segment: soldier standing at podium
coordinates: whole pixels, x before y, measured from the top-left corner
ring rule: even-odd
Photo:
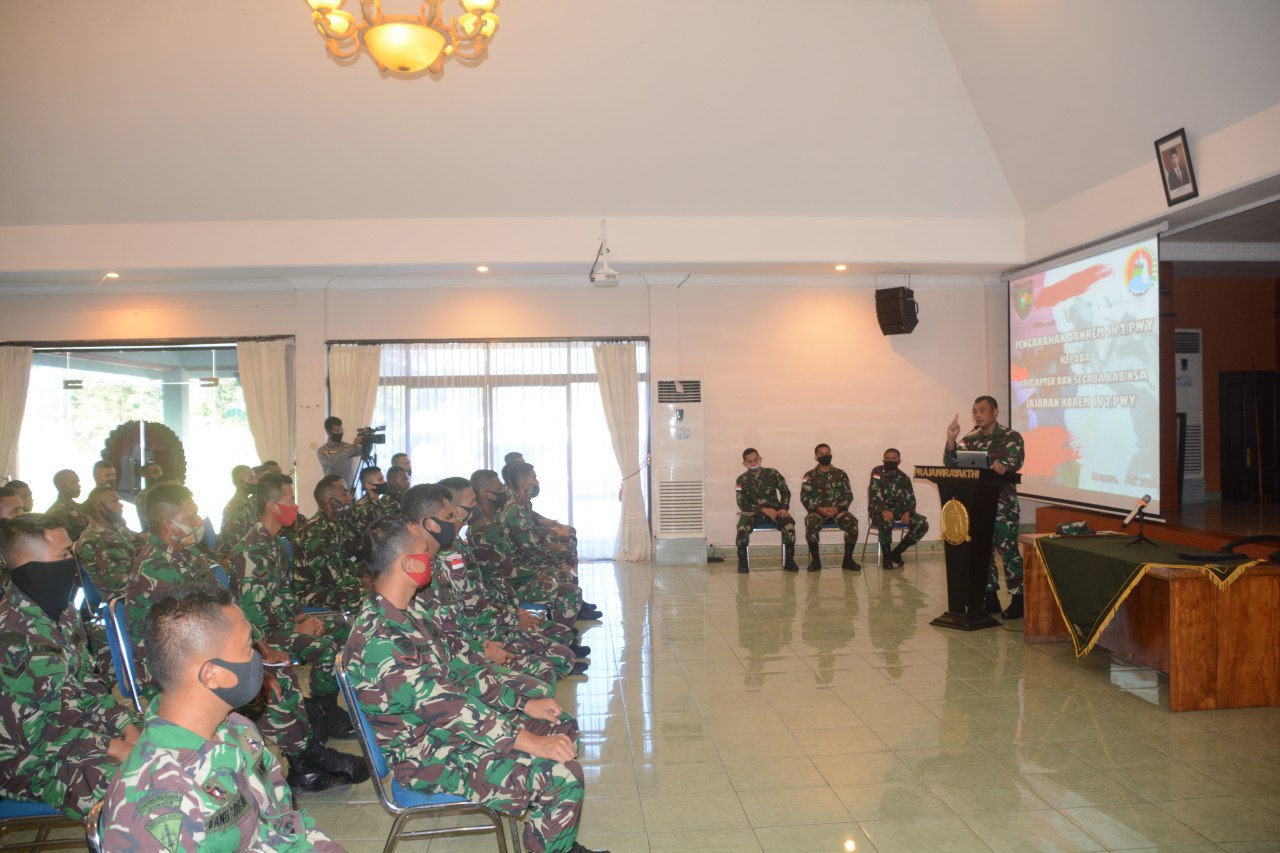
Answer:
[[[986,606],[989,613],[1000,612],[1004,619],[1018,619],[1023,617],[1023,563],[1018,544],[1020,509],[1015,486],[1007,484],[1001,491],[997,508],[993,540],[993,553],[989,567]],[[1023,464],[1025,453],[1023,438],[1017,431],[1006,429],[998,423],[998,405],[994,397],[984,395],[976,398],[972,411],[975,428],[961,439],[958,414],[948,426],[944,462],[949,468],[957,465],[957,450],[978,450],[988,452],[989,469],[1000,475],[1017,472]],[[1001,612],[997,592],[999,584],[995,561],[995,554],[1000,555],[1004,568],[1007,589],[1011,596],[1010,606]]]

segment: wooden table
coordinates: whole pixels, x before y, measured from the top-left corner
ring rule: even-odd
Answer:
[[[1181,711],[1280,705],[1280,566],[1268,565],[1248,569],[1228,587],[1220,591],[1202,571],[1152,567],[1120,606],[1098,642],[1098,646],[1169,675],[1171,711]],[[1039,534],[1021,535],[1024,559],[1025,643],[1071,641],[1047,581],[1034,541]]]

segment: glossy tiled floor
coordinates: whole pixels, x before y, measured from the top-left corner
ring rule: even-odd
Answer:
[[[955,851],[1280,851],[1280,708],[1170,714],[1162,677],[1100,651],[1077,663],[1068,645],[1024,646],[1018,623],[969,635],[928,625],[945,607],[941,563],[927,559],[904,570],[786,574],[767,566],[740,577],[731,563],[676,568],[604,563],[582,565],[582,582],[607,617],[585,637],[594,650],[589,680],[560,687],[560,700],[579,717],[588,786],[580,841],[616,851]],[[380,850],[389,823],[367,784],[302,798],[321,825],[353,850]],[[432,841],[431,852],[495,849],[480,838]]]

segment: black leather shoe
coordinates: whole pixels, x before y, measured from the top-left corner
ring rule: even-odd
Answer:
[[[986,594],[985,603],[985,609],[988,614],[996,614],[1001,612],[1001,606],[997,594],[994,590],[988,590]]]
[[[1008,620],[1022,619],[1024,616],[1024,610],[1023,595],[1020,593],[1016,593],[1011,596],[1011,602],[1010,606],[1001,612],[1002,618]]]
[[[304,700],[307,717],[318,740],[322,741],[330,738],[348,740],[357,737],[347,712],[338,706],[336,695],[325,697],[314,697]]]
[[[822,568],[818,546],[811,544],[808,548],[810,556],[810,560],[807,566],[807,571],[812,572],[820,571]]]
[[[285,780],[294,793],[303,792],[318,792],[342,785],[352,784],[352,779],[345,775],[332,773],[312,767],[302,767],[303,762],[295,756],[289,759],[290,770]]]
[[[584,676],[589,666],[589,662],[584,660],[579,660],[575,662],[571,671],[566,677]]]
[[[587,606],[584,602],[577,615],[576,619],[580,621],[594,621],[600,619],[602,612],[592,607]]]
[[[904,567],[905,563],[901,555],[901,550],[896,549],[890,553],[889,558],[894,566],[899,568]]]
[[[301,768],[304,772],[308,770],[317,770],[345,776],[355,783],[366,781],[370,774],[366,763],[363,757],[342,752],[323,746],[312,746],[302,755]]]
[[[575,644],[570,646],[570,649],[574,654],[576,658],[586,658],[590,657],[592,647],[584,645]]]

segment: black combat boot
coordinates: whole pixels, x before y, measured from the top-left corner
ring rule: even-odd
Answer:
[[[306,760],[302,754],[286,755],[289,769],[285,780],[294,793],[301,792],[317,792],[341,785],[352,784],[352,778],[344,774],[329,772],[315,766]]]
[[[819,545],[815,544],[809,544],[808,548],[810,556],[810,561],[807,567],[808,571],[813,572],[820,571],[822,568],[819,552]]]
[[[737,569],[739,573],[748,573],[749,571],[748,551],[746,546],[738,546],[737,551],[738,565]]]
[[[856,571],[860,571],[861,567],[853,558],[854,544],[846,542],[844,548],[844,554],[842,564],[843,570]]]
[[[902,567],[906,564],[902,558],[902,554],[907,546],[902,544],[900,544],[892,550],[889,555],[889,559],[895,567]]]
[[[576,658],[589,658],[591,653],[591,647],[579,643],[575,643],[569,647]]]
[[[791,572],[798,572],[799,568],[794,559],[795,553],[795,545],[793,543],[788,545],[784,545],[784,562],[783,566],[784,570]]]
[[[1002,618],[1008,620],[1022,619],[1024,615],[1023,593],[1013,593],[1011,596],[1011,602],[1010,606],[1001,612]]]
[[[602,613],[595,606],[584,602],[575,618],[579,621],[595,621],[601,619]]]
[[[995,614],[1001,612],[1001,606],[996,591],[989,589],[986,594],[985,603],[985,609],[988,614]]]
[[[321,741],[331,738],[340,739],[354,739],[356,734],[348,713],[338,705],[336,693],[325,697],[314,697],[304,700],[307,716],[317,737]]]
[[[369,769],[363,757],[342,752],[321,745],[313,739],[301,756],[301,771],[316,770],[348,777],[352,783],[365,782],[369,777]]]

